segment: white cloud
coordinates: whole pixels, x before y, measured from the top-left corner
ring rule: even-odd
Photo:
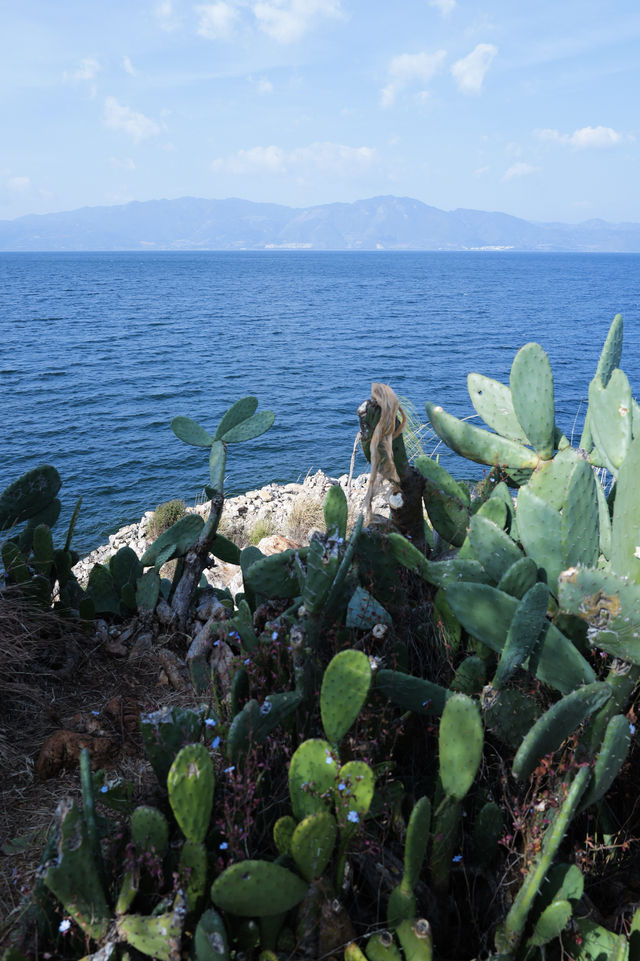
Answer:
[[[571,146],[577,149],[600,148],[608,148],[620,145],[626,140],[631,138],[626,137],[612,128],[603,126],[587,126],[576,130],[571,134],[560,134],[556,129],[546,129],[537,131],[537,136],[542,140],[556,142]]]
[[[100,63],[96,58],[88,57],[81,60],[76,70],[69,72],[65,71],[63,76],[65,80],[78,81],[86,81],[93,80],[102,68]]]
[[[134,76],[136,75],[136,72],[129,57],[125,55],[122,60],[122,64],[123,68],[129,75]]]
[[[413,54],[404,53],[391,59],[388,69],[389,83],[381,92],[380,102],[382,107],[391,107],[401,92],[417,83],[429,83],[435,74],[441,67],[447,54],[443,49],[431,54],[424,52]]]
[[[114,157],[110,157],[108,161],[110,165],[117,169],[131,170],[135,170],[135,164],[132,158],[126,158],[122,159]]]
[[[273,145],[265,147],[259,146],[240,151],[226,158],[217,158],[211,165],[213,172],[226,172],[237,174],[264,173],[274,175],[280,175],[310,171],[321,171],[343,176],[357,175],[370,166],[375,158],[375,149],[368,147],[353,147],[330,142],[316,142],[304,147],[300,147],[287,151],[280,147]]]
[[[246,150],[240,149],[237,153],[226,158],[218,158],[212,162],[211,167],[214,172],[224,171],[236,174],[241,174],[255,172],[264,172],[272,174],[286,173],[285,152],[279,147],[272,145],[267,147],[258,146]]]
[[[341,0],[253,0],[253,12],[260,28],[268,35],[278,42],[283,44],[296,42],[313,27],[316,21],[328,18],[338,18],[342,17]]]
[[[272,83],[266,78],[261,78],[258,80],[257,87],[258,93],[261,95],[267,95],[273,93],[274,88]]]
[[[481,177],[486,175],[490,170],[490,166],[483,166],[478,168],[473,171],[473,175],[476,177]]]
[[[156,5],[155,10],[155,14],[159,24],[160,28],[168,32],[175,30],[180,26],[180,19],[176,14],[174,10],[173,0],[161,0]]]
[[[429,0],[430,5],[439,9],[440,13],[444,17],[448,16],[452,12],[456,5],[456,0]]]
[[[218,40],[220,39],[227,40],[231,37],[238,12],[230,3],[218,0],[218,2],[200,5],[195,8],[200,17],[197,30],[198,34],[208,39]]]
[[[508,168],[503,175],[502,180],[507,181],[512,179],[530,175],[538,172],[540,168],[524,162],[517,162]]]
[[[13,192],[18,193],[25,192],[31,188],[31,179],[27,176],[13,176],[8,179],[7,184],[8,188]]]
[[[162,128],[154,121],[144,115],[118,103],[114,97],[107,97],[105,101],[104,110],[105,125],[110,129],[125,132],[136,143],[159,134]]]
[[[480,43],[465,57],[455,62],[451,68],[451,72],[461,91],[466,94],[479,94],[482,89],[484,78],[498,50],[493,44]]]

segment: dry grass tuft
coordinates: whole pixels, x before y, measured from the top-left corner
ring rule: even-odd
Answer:
[[[257,519],[253,524],[249,532],[249,544],[256,546],[263,538],[271,536],[277,532],[276,524],[274,519],[270,514]]]
[[[301,495],[294,500],[289,513],[286,524],[286,534],[301,545],[309,542],[309,534],[316,529],[325,530],[323,506],[323,499],[317,496],[309,495]]]

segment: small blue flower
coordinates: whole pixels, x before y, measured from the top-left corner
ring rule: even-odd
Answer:
[[[212,748],[216,749],[219,747],[221,740],[220,736],[216,736],[216,737],[212,742],[211,747],[212,745]]]
[[[460,853],[452,858],[453,863],[457,863],[461,861],[462,861],[462,856]]]
[[[224,773],[231,773],[235,770],[235,766],[231,765],[233,766],[227,767],[229,768],[224,769]]]
[[[633,736],[636,732],[636,726],[632,724],[630,724],[629,727],[630,734]]]
[[[341,791],[345,790],[346,786],[345,782],[340,782],[338,785],[338,790]]]
[[[273,641],[277,641],[279,636],[277,631],[273,631],[272,634],[272,639]]]
[[[325,763],[328,765],[330,765],[333,763],[333,759],[331,755],[329,754],[328,753],[325,759]]]
[[[206,720],[205,718],[205,726],[208,727],[215,727],[217,723],[215,719],[211,718],[207,718]]]
[[[64,934],[70,929],[71,925],[71,920],[65,917],[60,923],[58,928],[59,932]]]
[[[228,848],[228,843],[226,842],[222,842],[221,844],[220,842],[219,849],[222,850],[227,850]]]
[[[106,794],[107,793],[109,789],[107,785],[103,785],[100,789],[100,793]]]
[[[94,716],[99,716],[100,712],[97,710],[92,710],[91,713]]]
[[[347,816],[347,820],[352,823],[358,823],[360,819],[358,814],[357,811],[352,810],[351,812],[350,810]]]
[[[248,665],[250,662],[250,658],[246,658],[243,663],[245,664],[243,665]]]

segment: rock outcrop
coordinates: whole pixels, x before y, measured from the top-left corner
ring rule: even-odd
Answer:
[[[355,521],[362,508],[369,477],[367,473],[353,479],[349,486],[347,474],[335,479],[319,471],[300,482],[282,485],[272,484],[226,499],[219,531],[241,547],[255,542],[264,553],[275,553],[290,547],[307,543],[314,530],[324,528],[322,505],[327,491],[333,484],[340,484],[347,495],[351,522]],[[73,570],[81,584],[85,584],[94,563],[104,563],[123,546],[130,546],[140,558],[153,539],[148,530],[154,511],[148,510],[138,522],[123,527],[109,537],[108,543],[99,547],[80,560]],[[232,591],[241,589],[240,571],[237,566],[216,561],[216,565],[207,572],[207,578],[214,587],[230,586]],[[388,516],[387,493],[383,488],[373,500],[373,511]],[[208,503],[187,509],[207,516],[209,511]]]

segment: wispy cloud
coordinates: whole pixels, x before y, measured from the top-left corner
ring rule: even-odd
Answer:
[[[31,189],[31,179],[27,176],[12,176],[7,181],[7,185],[10,191],[14,193],[22,193]]]
[[[531,175],[539,171],[539,167],[523,162],[517,162],[508,168],[503,175],[502,180],[507,181],[513,179]]]
[[[131,170],[131,171],[135,169],[135,164],[132,158],[126,158],[122,159],[114,157],[110,157],[108,161],[109,164],[116,169]]]
[[[262,173],[276,175],[309,171],[321,171],[342,176],[351,176],[359,174],[373,163],[376,153],[374,148],[364,146],[355,147],[329,142],[316,142],[307,146],[295,148],[288,151],[275,145],[255,147],[239,151],[225,158],[217,158],[211,165],[213,172],[225,172],[236,174]]]
[[[65,71],[64,76],[65,80],[77,81],[80,82],[93,80],[102,68],[100,63],[96,58],[88,57],[81,60],[77,68],[72,71]]]
[[[110,129],[126,133],[135,143],[158,135],[162,129],[160,125],[151,119],[127,106],[122,105],[112,96],[105,98],[104,111],[104,123]]]
[[[122,65],[125,72],[132,76],[136,76],[136,70],[135,70],[129,57],[125,55],[122,59]]]
[[[498,48],[492,44],[480,43],[465,57],[455,62],[451,68],[451,72],[460,90],[466,94],[479,94],[482,89],[484,78],[493,60],[498,52]]]
[[[446,56],[446,51],[440,50],[433,53],[401,54],[391,59],[388,70],[389,83],[381,90],[380,105],[385,108],[392,106],[398,97],[404,90],[417,84],[428,84],[442,66]]]
[[[195,8],[199,16],[198,26],[197,30],[198,34],[208,39],[219,40],[227,40],[231,38],[234,26],[238,17],[238,10],[231,4],[220,0],[218,2],[200,5]]]
[[[265,78],[260,78],[257,83],[257,90],[260,95],[267,95],[272,94],[274,89],[273,85],[269,79]]]
[[[335,19],[343,16],[340,0],[254,0],[252,8],[259,27],[268,35],[278,42],[284,44],[292,43],[299,40],[322,19]]]
[[[576,130],[571,134],[562,134],[556,129],[545,129],[536,131],[538,138],[542,140],[556,142],[579,149],[585,149],[594,148],[598,149],[616,147],[633,138],[622,134],[610,127],[600,126],[587,126]]]
[[[176,30],[180,25],[181,21],[175,10],[173,0],[159,0],[155,7],[155,15],[159,25],[162,30],[169,32]]]
[[[452,12],[456,5],[456,0],[429,0],[430,5],[438,9],[443,17],[448,16]]]

